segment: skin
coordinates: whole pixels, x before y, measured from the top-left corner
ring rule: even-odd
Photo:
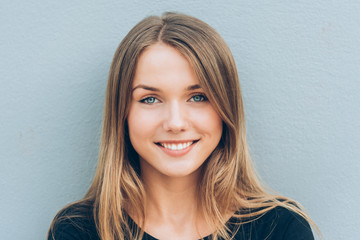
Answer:
[[[128,119],[130,141],[140,157],[141,176],[147,192],[145,231],[155,237],[161,239],[188,239],[198,239],[211,234],[214,230],[206,224],[204,219],[198,212],[196,207],[197,183],[199,182],[201,166],[219,143],[222,133],[222,120],[206,97],[206,95],[202,89],[196,75],[189,62],[174,48],[163,43],[156,43],[145,50],[139,57],[132,86],[132,99]]]

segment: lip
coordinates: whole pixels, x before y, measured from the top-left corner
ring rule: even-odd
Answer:
[[[185,155],[192,150],[192,148],[196,145],[199,140],[199,139],[195,140],[180,140],[162,141],[154,143],[163,151],[163,152],[172,157],[180,157]],[[169,148],[164,147],[163,145],[170,144],[185,144],[190,142],[192,142],[190,145],[182,149],[178,149],[174,150]]]

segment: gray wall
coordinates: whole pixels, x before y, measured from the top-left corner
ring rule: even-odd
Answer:
[[[91,182],[96,166],[104,94],[110,62],[117,45],[134,24],[146,16],[172,10],[194,15],[216,28],[228,43],[237,62],[245,101],[249,142],[253,158],[261,175],[271,188],[302,203],[323,232],[325,239],[344,240],[358,239],[360,200],[359,186],[360,124],[360,2],[356,0],[330,1],[323,0],[279,1],[204,1],[181,0],[175,1],[121,1],[117,0],[99,1],[88,1],[2,0],[0,4],[0,177],[0,239],[43,239],[54,215],[62,206],[83,196]]]

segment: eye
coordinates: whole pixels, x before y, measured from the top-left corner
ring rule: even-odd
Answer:
[[[201,102],[206,101],[208,100],[206,96],[203,94],[197,94],[193,96],[192,96],[189,101],[194,102]]]
[[[153,104],[159,102],[159,100],[157,98],[153,97],[147,97],[142,99],[139,101],[139,102],[147,104]]]

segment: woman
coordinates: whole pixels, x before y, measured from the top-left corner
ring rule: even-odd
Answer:
[[[308,217],[297,204],[284,197],[271,195],[264,190],[255,175],[247,148],[243,105],[236,67],[229,48],[217,32],[205,23],[193,17],[174,13],[167,13],[160,17],[148,17],[136,25],[121,42],[115,54],[111,67],[107,89],[98,167],[94,180],[84,199],[70,205],[57,214],[49,231],[48,239],[291,239],[313,239]]]

